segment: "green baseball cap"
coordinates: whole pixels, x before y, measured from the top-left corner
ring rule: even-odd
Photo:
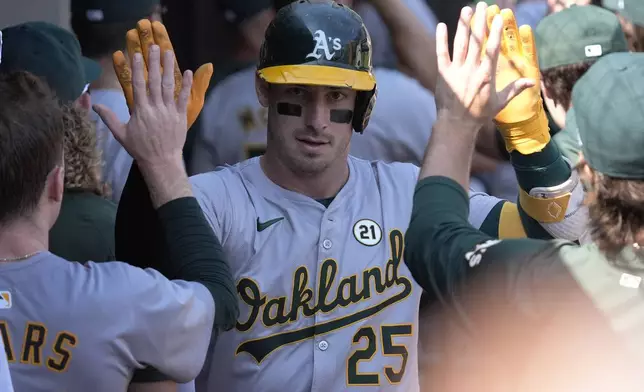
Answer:
[[[641,0],[603,0],[602,4],[605,8],[609,9],[618,13],[633,23],[640,26],[644,26],[644,2]]]
[[[644,86],[644,53],[626,53],[607,54],[595,63],[574,86],[572,96],[576,122],[582,144],[581,148],[585,158],[591,167],[597,171],[616,178],[637,179],[644,179],[644,90],[640,87]]]
[[[93,24],[102,24],[126,22],[135,22],[151,15],[155,7],[160,6],[161,0],[71,0],[71,11],[73,20]]]
[[[628,52],[628,45],[619,20],[615,14],[598,6],[590,5],[583,6],[574,6],[546,16],[538,25],[535,32],[535,37],[540,69],[544,70],[555,67],[580,63],[591,60],[595,60],[600,57],[613,52]]]
[[[80,46],[75,36],[70,32],[53,24],[45,22],[29,22],[8,27],[2,30],[2,39],[0,43],[0,72],[27,71],[45,80],[61,100],[68,102],[72,102],[82,95],[88,85],[100,75],[100,66],[95,62],[82,56]]]

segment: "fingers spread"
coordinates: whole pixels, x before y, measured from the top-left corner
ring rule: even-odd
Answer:
[[[148,82],[150,93],[150,99],[153,104],[161,104],[163,101],[161,89],[161,80],[160,57],[159,46],[155,45],[151,45],[149,49],[149,60],[148,64],[149,76]]]
[[[174,105],[175,101],[175,89],[174,66],[174,53],[171,51],[167,51],[163,53],[163,71],[162,88],[163,100],[166,105]]]
[[[483,42],[485,41],[487,33],[487,23],[486,19],[487,9],[487,4],[483,2],[478,2],[472,23],[472,33],[470,37],[468,50],[467,61],[471,63],[477,63],[480,61]]]
[[[519,36],[519,31],[515,17],[513,11],[509,9],[503,9],[501,12],[504,27],[503,42],[504,53],[508,55],[521,53],[521,44]]]
[[[436,48],[437,62],[439,71],[447,67],[451,64],[451,60],[449,52],[447,26],[443,23],[438,23],[436,31]]]
[[[455,64],[461,64],[466,60],[470,33],[470,25],[473,13],[473,10],[469,7],[464,7],[461,12],[458,23],[458,25],[454,40],[454,46],[452,60]]]
[[[132,72],[122,51],[118,51],[113,54],[113,65],[115,73],[123,90],[126,100],[127,104],[130,109],[133,107],[133,99],[132,76]]]
[[[538,69],[538,63],[536,47],[534,35],[531,26],[527,25],[524,25],[519,28],[519,33],[521,41],[521,45],[524,56],[527,58],[532,66]]]

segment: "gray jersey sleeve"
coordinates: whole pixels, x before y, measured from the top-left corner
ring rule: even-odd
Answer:
[[[125,341],[133,359],[143,367],[148,364],[178,382],[187,382],[196,378],[204,363],[211,336],[214,321],[215,305],[211,293],[199,283],[176,280],[171,282],[153,268],[144,270],[118,262],[96,264],[91,262],[86,267],[96,270],[97,284],[105,286],[105,301],[112,301],[109,306],[114,306],[121,302],[122,321],[127,324],[121,327],[120,337]],[[120,287],[114,287],[114,282],[119,283]]]

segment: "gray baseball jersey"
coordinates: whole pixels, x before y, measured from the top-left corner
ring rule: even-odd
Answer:
[[[134,370],[150,365],[180,382],[186,382],[195,378],[201,369],[205,359],[213,325],[215,308],[211,293],[202,285],[194,282],[170,281],[153,269],[144,270],[118,262],[80,264],[64,260],[50,253],[45,252],[23,261],[0,263],[0,334],[4,342],[14,386],[19,391],[113,392],[126,390]]]
[[[433,95],[415,80],[395,70],[375,69],[375,74],[378,85],[378,99],[371,116],[369,124],[363,134],[355,134],[351,143],[351,155],[370,160],[381,160],[389,162],[408,162],[420,165],[431,133],[431,129],[436,118],[436,109]],[[201,124],[194,147],[190,171],[195,174],[214,170],[217,166],[234,164],[257,155],[263,155],[266,145],[267,109],[262,107],[258,101],[255,88],[255,67],[250,67],[228,77],[211,91],[203,109]]]
[[[241,314],[234,329],[221,335],[202,373],[196,382],[198,391],[214,392],[225,386],[226,391],[339,391],[344,390],[415,391],[419,389],[417,364],[419,303],[422,290],[414,281],[402,258],[405,232],[411,215],[412,199],[419,169],[412,164],[373,162],[349,157],[350,178],[328,208],[308,197],[279,187],[265,176],[257,158],[191,178],[195,195],[214,231],[222,243],[236,281]],[[478,195],[471,209],[473,221],[480,221],[499,200]]]

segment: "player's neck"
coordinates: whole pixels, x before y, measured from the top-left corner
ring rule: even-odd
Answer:
[[[24,219],[15,221],[0,227],[0,259],[17,259],[38,252],[48,250],[49,241],[49,230],[29,220]]]
[[[311,175],[295,172],[289,168],[280,161],[269,154],[265,154],[260,160],[261,166],[266,176],[274,183],[285,189],[302,194],[317,200],[333,197],[340,191],[347,181],[349,176],[349,170],[347,160],[342,160],[329,167],[322,172]]]
[[[113,67],[112,59],[107,57],[103,57],[103,58],[96,60],[100,65],[102,70],[101,74],[98,79],[91,83],[91,88],[96,90],[100,89],[105,90],[115,90],[122,91],[121,87]]]

